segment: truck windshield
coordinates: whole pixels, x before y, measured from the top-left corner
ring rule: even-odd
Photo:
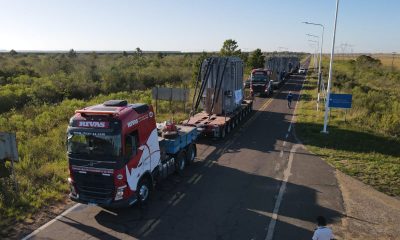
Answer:
[[[77,154],[97,155],[110,156],[115,156],[117,157],[121,155],[121,139],[120,135],[111,135],[88,133],[78,133],[68,133],[68,153]]]
[[[266,73],[262,72],[256,72],[252,74],[251,80],[254,81],[263,81],[263,82],[267,81],[268,77]]]

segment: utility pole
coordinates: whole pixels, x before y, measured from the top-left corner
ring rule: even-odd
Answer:
[[[336,8],[334,26],[333,35],[331,52],[329,69],[329,73],[327,89],[327,100],[325,104],[325,108],[324,125],[322,132],[327,134],[328,133],[327,129],[329,113],[329,104],[331,88],[332,70],[333,61],[334,53],[335,42],[336,32],[337,20],[339,4],[339,0],[336,0]]]

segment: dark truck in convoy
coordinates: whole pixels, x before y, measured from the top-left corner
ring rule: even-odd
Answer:
[[[196,128],[188,126],[175,126],[175,134],[168,137],[163,137],[161,130],[156,127],[155,115],[152,106],[145,104],[129,104],[123,100],[110,100],[105,103],[77,110],[75,114],[70,120],[67,132],[68,159],[70,175],[68,180],[70,185],[70,198],[77,202],[97,205],[105,207],[123,207],[131,205],[137,202],[146,202],[155,184],[174,172],[182,172],[186,165],[194,161],[196,154],[196,146],[194,142],[197,137]]]
[[[252,95],[254,95],[258,94],[261,96],[269,96],[273,94],[273,84],[272,86],[273,81],[271,79],[271,74],[272,74],[270,70],[262,69],[254,69],[251,71],[250,78],[250,91]]]

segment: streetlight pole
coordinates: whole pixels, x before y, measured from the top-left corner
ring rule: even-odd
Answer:
[[[320,45],[319,37],[315,35],[311,34],[305,34],[308,36],[313,37],[318,39],[317,46],[317,48],[315,52],[316,60],[314,65],[316,69],[317,67],[317,63],[319,67],[320,60],[318,64],[318,60],[320,57],[320,56],[318,57],[318,53],[319,43]],[[319,72],[318,75],[319,77]]]
[[[318,65],[317,61],[318,63],[318,55],[319,41],[309,40],[307,41],[315,43],[316,47],[314,50],[314,68],[315,70],[318,66],[317,63]]]
[[[335,18],[333,35],[331,52],[329,69],[329,73],[327,89],[327,99],[325,105],[324,128],[323,126],[322,134],[323,133],[328,133],[327,128],[329,112],[329,106],[331,87],[332,69],[334,53],[335,41],[336,34],[337,18],[338,14],[339,0],[336,0],[336,7]]]
[[[321,70],[322,58],[323,45],[324,37],[324,25],[318,23],[306,22],[302,22],[305,24],[313,25],[322,27],[321,42],[320,54],[319,61],[318,79],[318,92],[317,103],[319,103],[320,99],[320,92],[322,76]]]

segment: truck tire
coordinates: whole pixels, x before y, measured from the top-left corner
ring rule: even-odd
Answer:
[[[186,165],[186,161],[185,157],[186,155],[184,151],[180,151],[176,156],[175,167],[177,173],[182,176]]]
[[[151,190],[150,182],[146,176],[139,181],[136,194],[137,195],[137,199],[139,204],[144,204],[148,202]]]
[[[196,146],[195,144],[190,144],[187,149],[186,154],[186,163],[189,165],[193,163],[195,159],[197,151]]]

